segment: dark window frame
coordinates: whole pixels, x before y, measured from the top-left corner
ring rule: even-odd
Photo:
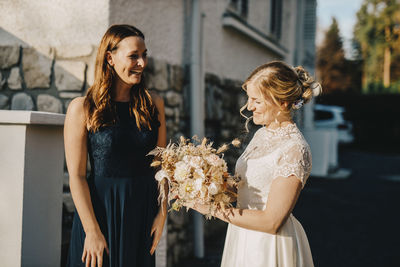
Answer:
[[[282,27],[283,7],[283,0],[270,0],[270,19],[271,17],[270,24],[270,30],[271,36],[272,36],[277,39],[280,40],[280,39],[282,35]]]
[[[249,5],[249,0],[230,0],[229,6],[231,10],[233,10],[235,13],[243,18],[247,18],[248,17]]]

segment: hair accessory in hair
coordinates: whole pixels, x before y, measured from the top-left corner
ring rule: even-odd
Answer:
[[[295,109],[299,109],[304,105],[304,101],[303,98],[301,98],[297,100],[293,103],[292,108]]]
[[[310,86],[313,92],[313,96],[317,96],[321,94],[322,90],[322,88],[320,84],[320,83],[314,81],[311,85],[312,86]]]

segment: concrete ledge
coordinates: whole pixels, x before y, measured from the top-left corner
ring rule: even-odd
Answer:
[[[65,116],[64,114],[52,113],[47,112],[29,111],[4,110],[0,110],[0,124],[23,124],[46,125],[64,125]]]

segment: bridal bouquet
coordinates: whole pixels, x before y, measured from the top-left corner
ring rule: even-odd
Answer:
[[[168,203],[174,200],[171,209],[178,210],[184,205],[188,209],[192,207],[197,203],[210,205],[210,212],[205,216],[208,220],[214,215],[216,210],[231,206],[231,202],[235,200],[236,194],[228,189],[237,185],[236,179],[228,174],[226,161],[223,158],[223,153],[228,149],[229,145],[225,144],[215,150],[205,137],[201,143],[196,136],[191,139],[197,142],[197,145],[189,139],[181,138],[178,144],[171,143],[165,148],[157,147],[148,154],[156,156],[151,165],[153,167],[162,167],[156,174],[155,177],[159,184],[160,192],[159,201],[168,198]],[[169,192],[167,197],[164,190],[165,183],[168,183]],[[236,139],[231,142],[236,147],[240,145],[240,141]]]

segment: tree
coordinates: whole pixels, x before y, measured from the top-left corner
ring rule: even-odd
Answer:
[[[338,24],[336,19],[332,17],[332,23],[325,35],[325,38],[322,44],[317,51],[317,75],[320,81],[324,91],[324,93],[329,93],[341,91],[348,91],[351,83],[351,77],[346,72],[348,68],[343,47],[343,43],[341,38]]]
[[[379,84],[383,83],[383,87],[388,88],[393,80],[400,78],[396,75],[392,76],[393,69],[397,69],[399,63],[392,60],[400,55],[399,42],[400,6],[397,0],[365,0],[357,14],[357,22],[354,29],[354,38],[360,45],[361,54],[363,59],[363,87],[367,89],[370,84]]]
[[[385,41],[384,50],[385,48],[384,55],[384,61],[383,80],[384,86],[387,87],[390,85],[390,81],[391,57],[392,51],[396,42],[398,35],[395,28],[396,26],[396,22],[399,22],[397,17],[398,10],[400,6],[396,2],[396,0],[386,0],[383,2],[384,6],[381,14],[382,24],[378,24],[383,28],[379,30],[384,32]]]

